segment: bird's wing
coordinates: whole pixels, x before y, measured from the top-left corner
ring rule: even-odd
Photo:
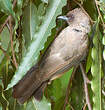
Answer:
[[[73,29],[70,26],[66,27],[54,41],[50,48],[47,51],[45,57],[44,56],[40,65],[40,73],[42,77],[42,78],[44,81],[48,78],[49,80],[49,77],[56,73],[56,72],[62,74],[60,73],[65,72],[65,70],[67,70],[74,65],[74,59],[77,60],[76,55],[78,55],[78,49],[77,51],[79,44],[80,46],[80,39],[76,38],[79,36],[76,37],[76,32],[72,30]],[[77,39],[77,41],[76,42],[72,40],[74,40]],[[79,55],[78,57],[80,57]]]
[[[86,48],[87,50],[87,40],[88,42],[87,36],[85,40],[84,38],[83,40],[83,36],[86,36],[86,33],[86,32],[81,31],[81,28],[77,26],[76,30],[75,27],[71,26],[73,27],[67,26],[69,27],[66,27],[54,41],[53,43],[46,53],[45,57],[43,57],[43,59],[40,65],[40,73],[43,80],[44,81],[48,79],[54,75],[54,76],[61,74],[68,70],[73,66],[79,63],[80,63],[81,59],[86,55],[85,50]],[[55,75],[53,74],[57,74]]]

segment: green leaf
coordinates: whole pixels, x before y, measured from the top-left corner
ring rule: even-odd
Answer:
[[[99,4],[101,12],[102,10],[103,13],[105,17],[105,0],[100,0]]]
[[[40,0],[43,2],[48,4],[48,0]]]
[[[17,103],[16,102],[16,98],[15,100],[12,96],[8,99],[9,101],[9,108],[8,106],[9,110],[25,110],[27,109],[23,106],[25,105],[21,105]],[[30,110],[31,110],[31,109],[30,108]]]
[[[13,9],[12,8],[12,4],[10,0],[0,0],[0,11],[2,11],[6,13],[7,15],[8,13],[14,15]]]
[[[70,78],[72,73],[72,69],[70,70],[61,77],[53,81],[53,83],[50,83],[52,84],[48,86],[47,90],[46,92],[45,90],[45,95],[47,91],[47,94],[46,96],[51,100],[52,103],[53,101],[53,110],[61,110],[61,109],[63,106],[65,99],[64,101],[65,97],[66,91],[68,84]]]
[[[35,34],[36,28],[38,26],[39,22],[38,18],[37,9],[35,5],[31,2],[30,3],[25,9],[23,13],[23,28],[22,26],[23,30],[23,34],[25,39],[25,43],[26,49],[28,47],[32,40]]]
[[[5,110],[9,109],[8,108],[8,104],[9,104],[5,97],[3,93],[3,89],[0,85],[0,104],[2,105],[2,109]]]
[[[1,45],[4,50],[7,50],[9,42],[10,42],[10,38],[9,31],[7,27],[5,27],[2,32],[0,36],[1,38]]]
[[[70,90],[70,103],[72,106],[74,110],[82,110],[83,106],[84,105],[85,105],[84,97],[85,99],[83,84],[83,77],[81,73],[80,67],[78,67],[76,71],[75,75],[72,82],[72,86]]]
[[[12,5],[11,0],[0,0],[0,11],[1,11],[7,14],[7,15],[11,14],[13,17],[15,21],[14,33],[16,33],[16,30],[18,26],[18,21],[15,15],[15,11],[14,13]]]
[[[23,0],[17,0],[17,7],[16,11],[16,15],[20,20],[20,16],[22,15],[22,12]]]
[[[49,0],[49,5],[47,9],[46,14],[44,17],[44,19],[42,25],[40,27],[38,32],[36,33],[35,34],[33,38],[33,41],[28,48],[27,52],[23,58],[23,59],[11,82],[8,86],[8,88],[9,88],[16,84],[26,73],[30,68],[31,67],[36,63],[39,55],[40,49],[41,51],[44,47],[44,45],[47,39],[47,37],[51,35],[51,33],[52,27],[53,29],[56,25],[56,21],[55,23],[56,18],[60,13],[61,15],[62,9],[62,7],[66,4],[66,0],[51,0],[50,2]]]
[[[28,102],[26,106],[26,110],[51,110],[51,104],[47,101],[45,97],[43,97],[43,98],[40,103],[39,101],[38,101],[33,98],[32,100]]]
[[[103,55],[104,61],[105,59],[105,35],[104,35],[102,41],[103,45],[104,45]]]
[[[0,106],[0,110],[2,110],[1,104]]]
[[[105,50],[104,48],[103,55],[104,61],[105,59]]]
[[[38,7],[38,13],[37,11],[38,15],[38,17],[41,21],[41,19],[45,13],[45,8],[46,8],[44,4],[45,3],[41,3]]]
[[[98,19],[97,18],[97,16],[96,5],[94,1],[95,0],[85,0],[83,5],[84,7],[87,11],[90,17],[94,20]]]
[[[98,27],[98,22],[96,25],[96,30],[93,40],[94,47],[92,49],[92,55],[91,53],[93,61],[92,62],[91,71],[93,78],[91,82],[91,87],[94,94],[93,99],[93,104],[94,102],[93,106],[93,110],[101,110],[101,80],[102,66],[101,62],[102,58],[101,56],[102,54],[100,42],[101,35]]]
[[[0,76],[4,75],[3,74],[2,70],[4,66],[7,62],[7,58],[4,54],[3,52],[2,55],[2,56],[0,64]]]
[[[90,70],[92,62],[91,51],[91,47],[88,54],[88,56],[86,64],[86,72],[87,74],[89,70]]]
[[[64,96],[60,97],[54,104],[53,102],[53,110],[62,110],[62,109],[64,105],[65,97]],[[69,108],[69,110],[70,110],[70,109]]]
[[[33,101],[35,101],[36,109],[37,110],[51,110],[51,104],[47,101],[45,97],[44,96],[41,102],[40,102],[36,100]]]
[[[104,34],[102,42],[104,46],[105,44],[105,36]]]
[[[1,63],[2,62],[4,57],[4,53],[0,50],[0,65]]]
[[[6,18],[7,18],[7,15],[1,12],[0,13],[0,25],[4,23]]]

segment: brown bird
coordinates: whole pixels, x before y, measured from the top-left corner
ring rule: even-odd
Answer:
[[[17,99],[20,102],[18,103],[23,103],[28,100],[31,96],[34,96],[37,100],[41,100],[41,99],[43,95],[44,88],[45,88],[49,81],[53,80],[60,76],[67,71],[73,66],[78,65],[86,56],[88,49],[88,34],[90,31],[90,22],[88,17],[80,8],[76,8],[68,13],[67,16],[62,16],[58,17],[58,18],[66,20],[69,26],[64,29],[56,38],[46,52],[43,58],[34,66],[30,69],[27,73],[13,88],[13,97]]]

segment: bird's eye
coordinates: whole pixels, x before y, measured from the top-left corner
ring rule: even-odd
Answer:
[[[69,22],[73,21],[74,17],[74,15],[72,14],[71,14],[67,15],[67,16],[69,20]]]

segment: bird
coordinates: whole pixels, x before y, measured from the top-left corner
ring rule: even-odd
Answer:
[[[62,30],[52,43],[45,53],[40,61],[32,67],[31,68],[21,80],[14,86],[13,87],[13,97],[17,99],[20,104],[23,104],[34,95],[35,99],[40,101],[42,99],[44,90],[49,82],[56,79],[56,78],[60,77],[72,67],[80,64],[80,62],[84,60],[88,52],[89,43],[88,36],[89,31],[90,33],[91,27],[90,20],[86,13],[80,8],[76,8],[68,12],[66,16],[59,16],[58,19],[62,19],[66,21],[68,24],[68,26]]]

